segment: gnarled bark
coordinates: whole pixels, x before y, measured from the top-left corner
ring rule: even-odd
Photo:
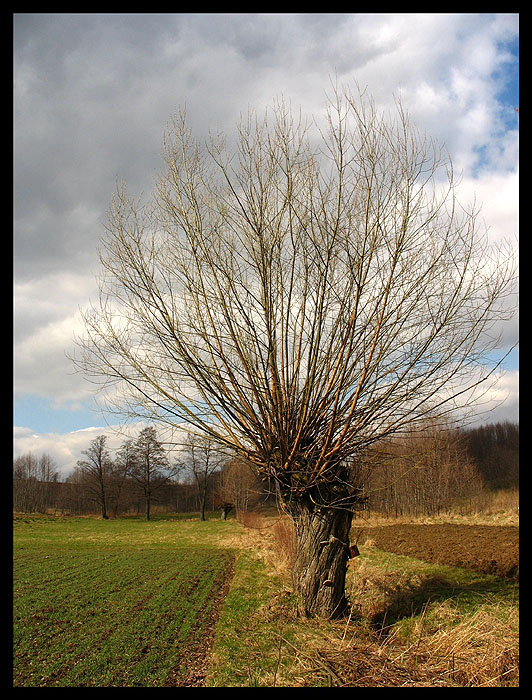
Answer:
[[[344,508],[318,506],[305,501],[290,509],[296,527],[296,555],[292,572],[292,579],[294,590],[299,599],[300,610],[305,616],[336,619],[345,615],[348,610],[348,603],[345,592],[346,571],[349,558],[349,535],[352,519],[352,511]]]

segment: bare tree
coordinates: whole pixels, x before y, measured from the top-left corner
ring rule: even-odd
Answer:
[[[81,452],[86,456],[86,460],[80,460],[76,463],[81,473],[85,478],[85,486],[92,497],[98,504],[103,519],[108,519],[107,507],[108,491],[110,477],[112,469],[112,462],[109,451],[106,446],[107,438],[105,435],[99,435],[91,441],[88,449]]]
[[[487,363],[498,343],[495,324],[511,315],[506,306],[514,272],[511,251],[491,248],[477,225],[477,213],[459,206],[452,166],[439,149],[416,131],[399,103],[393,116],[378,113],[370,99],[337,90],[330,102],[325,125],[314,131],[280,102],[261,120],[250,116],[238,129],[235,147],[228,151],[222,138],[200,146],[193,138],[183,114],[178,114],[164,143],[166,167],[148,203],[131,201],[122,188],[114,196],[101,255],[102,270],[100,300],[84,313],[85,335],[78,342],[77,366],[89,376],[104,380],[111,409],[176,426],[182,422],[241,455],[274,484],[282,507],[293,518],[298,539],[292,580],[305,614],[335,617],[344,613],[347,605],[344,589],[352,510],[360,492],[351,482],[351,467],[368,445],[426,418],[473,406],[493,369]]]
[[[212,441],[211,439],[199,436],[189,435],[184,446],[182,453],[183,465],[185,470],[189,471],[192,475],[198,491],[198,497],[200,508],[200,521],[206,521],[205,512],[209,482],[213,474],[221,469],[222,465],[227,459],[227,454],[220,447],[218,443]],[[182,471],[181,464],[178,469]]]
[[[124,441],[116,453],[113,465],[111,484],[111,488],[113,507],[115,518],[118,513],[122,504],[122,496],[129,476],[134,465],[134,456],[135,454],[133,440],[129,439]]]
[[[57,492],[55,486],[60,478],[56,463],[48,454],[44,453],[38,459],[30,452],[14,459],[13,466],[13,506],[15,511],[26,512],[46,512],[46,508],[54,508]]]
[[[37,491],[38,489],[38,460],[31,452],[21,455],[13,460],[13,507],[16,512],[37,512],[39,508]]]
[[[363,481],[371,510],[390,516],[407,515],[432,515],[451,510],[454,505],[478,495],[483,485],[482,478],[468,453],[463,431],[450,428],[446,430],[441,425],[433,426],[430,421],[420,430],[403,432],[388,438],[372,446],[366,456],[366,467]]]
[[[141,488],[146,508],[145,512],[147,520],[150,520],[152,502],[156,499],[157,492],[161,490],[173,476],[175,470],[170,467],[168,457],[164,448],[158,439],[156,429],[150,426],[143,429],[133,444],[132,455],[129,456],[130,460],[129,473]]]

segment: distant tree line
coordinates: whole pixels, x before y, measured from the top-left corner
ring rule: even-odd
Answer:
[[[225,453],[204,438],[189,438],[172,464],[167,450],[159,440],[155,428],[147,427],[141,431],[137,439],[126,439],[112,455],[105,435],[98,435],[93,439],[74,469],[64,480],[60,481],[58,467],[48,454],[38,458],[29,453],[15,458],[13,470],[13,511],[18,512],[34,512],[43,513],[51,511],[76,515],[99,514],[104,520],[122,514],[143,514],[149,520],[153,511],[190,513],[197,512],[202,520],[206,519],[206,512],[218,510],[223,517],[232,509],[236,512],[246,510],[259,501],[260,485],[249,466]]]
[[[405,432],[389,440],[380,441],[369,450],[361,460],[357,476],[365,495],[363,502],[364,509],[390,516],[411,515],[433,515],[448,511],[454,506],[471,502],[484,490],[510,489],[519,487],[519,424],[505,422],[485,425],[477,428],[443,430],[439,427],[427,426],[423,432],[417,434]]]
[[[38,458],[31,453],[27,453],[16,458],[13,464],[13,509],[18,512],[45,512],[51,502],[55,501],[59,482],[59,473],[53,459],[47,454],[43,454]]]
[[[466,446],[469,453],[480,473],[486,486],[491,489],[505,489],[517,487],[519,482],[519,424],[507,421],[492,424],[488,424],[465,431],[464,436]]]
[[[198,513],[204,520],[208,511],[219,511],[223,518],[230,512],[245,512],[268,498],[268,489],[246,461],[224,452],[204,438],[189,438],[172,463],[154,428],[149,426],[141,432],[136,440],[125,440],[112,456],[104,434],[94,438],[71,474],[61,481],[57,466],[49,455],[34,456],[30,453],[17,457],[13,465],[13,509],[17,512],[41,512],[53,511],[78,515],[98,513],[102,518],[115,517],[121,514],[144,514],[148,520],[154,509],[160,512]],[[404,433],[389,440],[380,441],[363,455],[358,455],[354,478],[362,494],[360,506],[367,510],[395,516],[440,513],[486,489],[510,489],[519,486],[519,424],[502,422],[469,429],[445,430],[428,426],[422,435]]]
[[[390,440],[381,441],[374,446],[361,462],[361,469],[367,472],[361,479],[366,495],[365,507],[371,511],[394,517],[405,515],[433,515],[449,510],[455,501],[473,496],[483,488],[482,477],[465,449],[462,434],[458,431],[443,431],[439,429],[427,429],[421,435],[405,433]]]

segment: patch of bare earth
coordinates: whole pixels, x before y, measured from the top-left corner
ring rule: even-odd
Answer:
[[[444,523],[431,525],[415,524],[399,524],[364,528],[363,536],[371,539],[376,547],[383,550],[420,559],[432,563],[467,568],[486,574],[492,574],[514,580],[519,580],[519,528],[512,526],[463,525]]]
[[[164,684],[165,687],[204,687],[210,661],[210,656],[214,641],[216,624],[220,614],[223,603],[228,593],[234,573],[235,560],[231,558],[229,563],[223,570],[220,576],[213,586],[213,594],[205,603],[203,607],[198,613],[194,626],[189,636],[190,642],[183,646],[177,663],[168,675]]]

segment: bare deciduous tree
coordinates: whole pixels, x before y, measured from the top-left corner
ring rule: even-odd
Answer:
[[[152,502],[155,500],[158,491],[162,489],[172,477],[175,471],[169,464],[168,458],[165,450],[157,437],[157,432],[154,427],[148,426],[140,431],[139,435],[132,445],[132,452],[129,456],[130,464],[128,473],[137,483],[141,489],[145,501],[146,511],[145,509],[146,519],[150,520]]]
[[[128,477],[129,477],[134,466],[134,460],[135,452],[133,439],[126,439],[117,451],[113,464],[112,479],[112,486],[111,484],[113,507],[115,518],[118,513],[122,504],[121,501]]]
[[[13,464],[13,506],[15,511],[24,512],[46,512],[46,509],[55,507],[57,490],[53,487],[58,483],[59,477],[57,466],[52,458],[46,452],[37,458],[30,452],[15,458]]]
[[[222,509],[225,504],[224,516],[224,520],[227,513],[234,507],[238,515],[241,512],[245,512],[251,507],[256,506],[260,496],[264,489],[259,480],[255,471],[250,463],[240,458],[235,458],[228,461],[224,464],[220,474],[220,482],[218,488],[218,498],[222,505]]]
[[[180,471],[189,471],[192,475],[198,490],[198,497],[200,509],[200,521],[206,521],[205,512],[209,480],[213,474],[221,469],[223,462],[227,460],[227,456],[217,443],[208,438],[193,435],[189,435],[182,452],[183,468],[180,464]]]
[[[419,430],[403,432],[378,443],[368,450],[364,481],[368,498],[368,507],[372,510],[388,516],[409,515],[432,515],[451,510],[454,505],[479,494],[483,486],[482,478],[468,453],[463,431],[439,425],[433,426],[430,421]]]
[[[352,484],[350,469],[360,453],[376,441],[415,423],[474,403],[492,368],[486,364],[498,342],[495,325],[509,315],[506,303],[514,273],[511,251],[491,248],[478,226],[476,212],[459,206],[451,163],[435,145],[417,132],[399,103],[393,116],[381,115],[367,97],[337,90],[330,102],[325,125],[313,131],[280,102],[261,120],[249,117],[238,128],[236,146],[228,152],[222,139],[211,139],[204,147],[194,140],[182,113],[176,116],[164,147],[166,166],[149,203],[132,202],[121,188],[114,196],[102,251],[101,299],[84,314],[86,334],[80,339],[77,364],[89,377],[102,378],[119,411],[173,425],[186,422],[195,430],[240,454],[275,485],[282,508],[294,519],[297,537],[293,582],[305,614],[335,617],[344,613],[347,605],[344,588],[352,510],[360,492]]]
[[[80,460],[76,463],[82,475],[85,477],[87,490],[98,504],[103,519],[108,519],[107,506],[108,490],[112,469],[112,462],[109,451],[106,446],[107,438],[105,435],[99,435],[91,441],[88,449],[81,452],[86,456],[86,460]]]

